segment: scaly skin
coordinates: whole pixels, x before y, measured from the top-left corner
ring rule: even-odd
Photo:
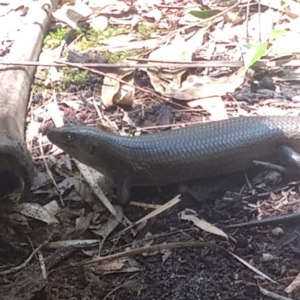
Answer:
[[[118,197],[120,202],[124,203],[128,201],[129,191],[132,186],[164,185],[196,179],[207,178],[243,170],[253,166],[253,160],[274,161],[279,145],[287,145],[300,154],[300,117],[285,117],[241,117],[198,125],[136,137],[124,137],[108,133],[96,128],[74,125],[67,125],[49,130],[47,135],[50,141],[79,161],[104,173],[118,188]]]

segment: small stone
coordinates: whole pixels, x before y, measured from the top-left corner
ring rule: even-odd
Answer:
[[[267,262],[275,260],[275,258],[272,254],[268,253],[263,253],[262,257],[262,261],[265,262]]]
[[[278,236],[284,235],[283,234],[284,232],[282,228],[281,227],[277,227],[275,228],[271,231],[273,235]]]

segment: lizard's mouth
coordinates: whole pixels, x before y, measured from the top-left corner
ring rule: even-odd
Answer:
[[[59,139],[59,134],[53,130],[52,130],[47,133],[47,136],[50,142],[56,145],[61,148],[63,147],[65,143],[63,141],[60,137]]]

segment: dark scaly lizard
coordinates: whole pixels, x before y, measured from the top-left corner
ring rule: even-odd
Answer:
[[[100,171],[106,175],[111,183],[117,186],[117,197],[120,203],[125,204],[129,201],[129,191],[132,186],[155,186],[171,184],[196,179],[207,178],[239,171],[252,167],[254,160],[271,162],[278,157],[283,158],[287,164],[296,166],[300,171],[300,122],[300,117],[290,116],[270,117],[259,116],[255,117],[241,117],[198,125],[135,137],[125,137],[105,132],[99,129],[85,126],[71,125],[50,129],[47,134],[50,141],[79,161]]]

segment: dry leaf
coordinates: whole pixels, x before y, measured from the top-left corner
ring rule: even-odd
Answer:
[[[265,274],[256,268],[240,257],[236,255],[230,251],[228,251],[231,255],[247,267],[255,273],[260,276],[270,281],[271,282],[276,283],[276,281],[275,281]]]
[[[81,182],[81,180],[77,178],[73,177],[70,177],[66,178],[57,184],[57,186],[61,194],[64,194],[66,190],[68,190],[74,186],[79,182]]]
[[[95,270],[102,273],[106,274],[117,273],[121,273],[136,272],[141,270],[137,267],[138,263],[133,259],[124,257],[122,258],[116,259],[112,261],[104,262],[100,264],[94,266]]]
[[[180,198],[181,195],[178,195],[166,203],[162,205],[158,208],[148,214],[137,221],[136,220],[135,225],[137,225],[160,214],[161,213],[177,204],[181,199]]]
[[[224,101],[219,97],[212,97],[208,98],[205,98],[193,101],[188,103],[188,107],[189,106],[193,108],[197,106],[200,106],[208,112],[211,116],[210,115],[210,120],[215,121],[226,119],[228,118],[227,112],[226,110]]]
[[[183,220],[187,220],[188,221],[193,222],[194,225],[203,230],[207,232],[211,233],[215,235],[221,236],[227,239],[228,239],[228,235],[222,230],[213,225],[202,219],[200,219],[196,216],[196,212],[190,209],[186,209],[180,213],[179,214],[179,218]]]
[[[19,204],[18,207],[20,210],[19,212],[24,215],[33,219],[39,220],[47,224],[58,224],[59,222],[56,218],[43,207],[40,205],[36,203],[21,203],[23,204]]]
[[[97,229],[95,226],[90,226],[90,228],[94,233],[103,238],[105,238],[111,234],[115,228],[119,225],[119,221],[117,220],[121,220],[123,217],[123,211],[121,207],[117,206],[115,206],[115,209],[117,213],[117,217],[111,216],[109,220],[104,224],[100,224]]]
[[[150,79],[152,85],[157,92],[164,94],[169,94],[171,91],[180,89],[182,79],[182,75],[186,72],[186,68],[177,67],[172,69],[165,68],[161,68],[159,63],[157,63],[157,67],[152,67],[147,69],[147,73]],[[155,50],[149,55],[149,59],[157,60],[170,61],[186,61],[190,62],[192,58],[192,51],[185,42],[184,38],[179,35],[178,34],[173,41],[168,45],[164,45]],[[151,63],[152,65],[155,63]]]
[[[44,186],[50,182],[50,176],[45,172],[40,172],[37,170],[36,169],[34,176],[33,184],[31,188],[32,191],[36,190]]]
[[[63,247],[74,246],[81,246],[92,245],[96,245],[100,242],[99,241],[98,239],[85,240],[79,239],[81,240],[65,240],[53,242],[51,242],[45,246],[47,247],[45,248],[51,249],[55,249]]]
[[[297,288],[300,286],[300,272],[296,277],[285,290],[286,293],[291,293]]]
[[[50,115],[52,120],[56,127],[60,127],[64,125],[63,118],[62,120],[63,114],[62,110],[61,112],[57,104],[57,102],[54,98],[54,100],[50,102],[46,105],[47,111],[48,111]]]
[[[60,212],[61,210],[61,209],[58,205],[57,201],[54,200],[50,202],[43,206],[43,209],[47,211],[50,214],[54,216]]]
[[[144,16],[148,18],[152,18],[156,21],[154,22],[159,22],[161,20],[162,16],[162,14],[160,10],[156,8],[154,9],[153,9],[146,13]]]
[[[272,42],[272,45],[269,50],[270,51],[269,55],[271,55],[271,54],[276,56],[281,55],[287,55],[296,53],[300,53],[300,48],[299,44],[294,42],[300,39],[300,33],[291,31],[289,32]]]
[[[26,134],[26,139],[27,143],[29,143],[33,141],[35,139],[39,137],[39,132],[41,124],[40,123],[33,120],[31,120],[27,127]]]
[[[53,17],[67,24],[72,28],[75,29],[77,26],[78,21],[79,21],[84,18],[87,17],[93,13],[93,10],[90,8],[85,4],[79,1],[76,1],[75,5],[64,4],[63,6],[52,13]]]
[[[199,99],[226,95],[228,93],[233,93],[244,81],[245,76],[246,72],[244,67],[241,67],[239,70],[228,77],[221,77],[211,83],[203,84],[203,79],[208,80],[208,77],[198,77],[194,75],[188,76],[186,80],[182,85],[182,87],[176,91],[171,92],[168,96],[172,97],[178,100],[194,100]]]
[[[98,16],[94,18],[89,22],[91,27],[94,29],[103,31],[104,30],[107,28],[108,24],[108,18],[105,16]]]
[[[101,178],[105,177],[99,172],[90,167],[87,166],[75,160],[75,162],[78,168],[86,181],[92,189],[94,193],[108,210],[113,214],[111,215],[117,216],[117,213],[114,207],[108,199],[103,191],[105,188],[105,186],[103,190],[101,186],[100,187]]]
[[[121,104],[129,106],[133,104],[135,89],[133,85],[134,81],[134,68],[116,68],[111,70],[106,74],[113,76],[115,79],[105,76],[104,80],[101,93],[101,97],[103,101],[104,107],[109,108],[117,104]],[[123,84],[118,79],[128,82],[130,85]]]
[[[62,103],[71,108],[75,110],[76,111],[80,111],[80,107],[81,109],[83,104],[82,100],[76,99],[69,100],[67,99],[63,99],[63,100],[59,102]]]
[[[76,219],[76,225],[75,230],[76,231],[72,232],[72,239],[75,238],[79,238],[88,228],[90,224],[94,213],[90,213],[87,215],[82,215],[77,218]]]

